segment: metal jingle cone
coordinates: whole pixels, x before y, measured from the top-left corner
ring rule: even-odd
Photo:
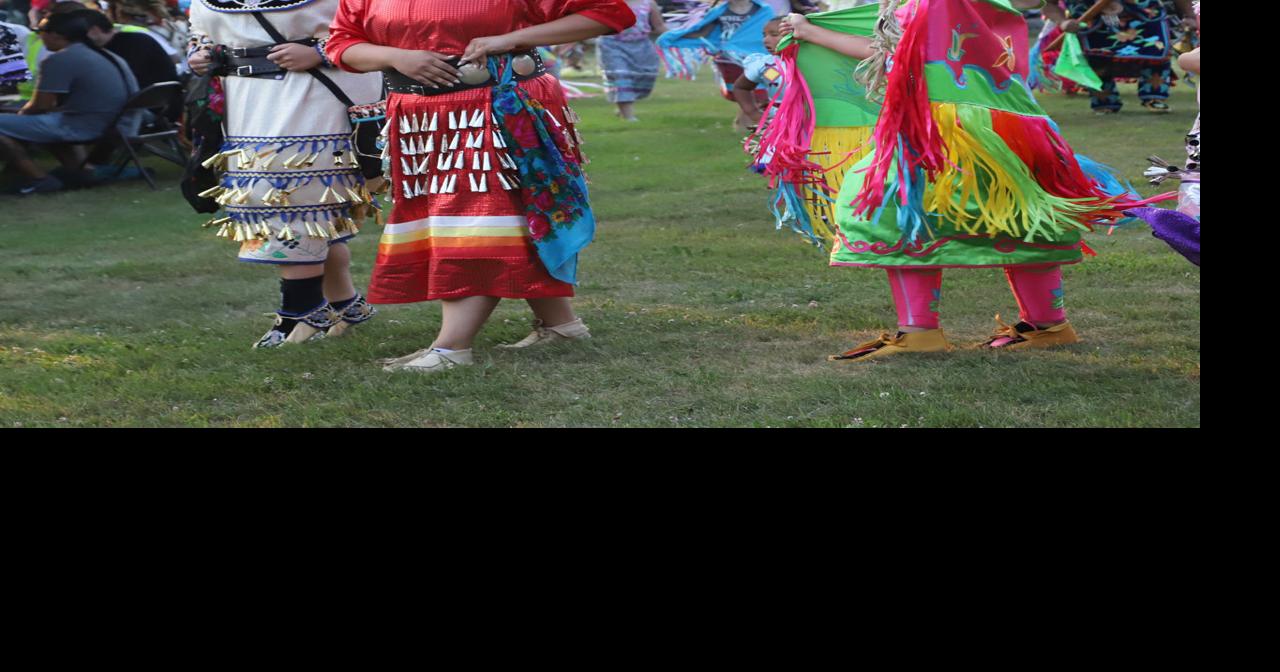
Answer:
[[[225,156],[221,152],[213,155],[201,163],[202,167],[211,170],[216,170],[215,166],[220,165],[224,160]]]

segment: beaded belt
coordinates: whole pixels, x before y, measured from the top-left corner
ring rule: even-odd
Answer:
[[[392,68],[383,71],[388,90],[397,93],[405,93],[423,96],[429,96],[491,86],[494,82],[486,66],[468,63],[458,67],[458,58],[453,58],[447,62],[458,69],[461,83],[447,87],[432,87],[404,75]],[[536,51],[513,53],[511,63],[516,81],[524,81],[538,77],[548,72]]]

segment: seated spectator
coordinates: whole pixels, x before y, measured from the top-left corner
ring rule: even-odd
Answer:
[[[72,15],[82,17],[89,25],[88,36],[93,45],[114,53],[126,62],[134,75],[140,90],[158,82],[178,81],[177,70],[166,53],[153,38],[142,33],[117,31],[117,28],[105,14],[92,10],[83,10]]]
[[[30,100],[34,92],[34,84],[38,78],[39,66],[52,54],[44,45],[37,32],[30,32],[27,36],[27,42],[24,54],[30,76],[28,80],[18,84],[18,93],[23,102]],[[31,27],[39,26],[41,21],[51,15],[75,12],[84,10],[86,5],[75,0],[35,0],[30,4]]]
[[[189,70],[186,64],[185,52],[189,36],[189,29],[186,22],[175,20],[170,14],[164,2],[160,0],[111,0],[107,5],[107,14],[116,25],[118,30],[143,32],[156,41],[163,49],[180,74],[186,74]]]
[[[69,144],[96,141],[119,116],[129,98],[138,90],[137,83],[127,64],[117,56],[93,46],[88,37],[89,26],[83,17],[72,14],[55,14],[42,21],[37,30],[46,47],[53,54],[42,64],[33,97],[17,115],[0,115],[0,158],[27,180],[20,193],[31,193],[59,190],[64,186],[60,179],[45,172],[30,157],[23,144],[28,143],[51,145],[51,149],[72,175],[78,173],[78,155]],[[134,126],[138,121],[131,119],[124,123]]]

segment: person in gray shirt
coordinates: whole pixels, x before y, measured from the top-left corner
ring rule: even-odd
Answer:
[[[19,193],[32,193],[57,190],[63,187],[61,180],[47,173],[32,161],[23,143],[47,144],[67,169],[75,171],[79,168],[76,152],[65,143],[87,143],[97,140],[119,116],[127,101],[138,89],[136,80],[125,62],[117,56],[93,46],[87,39],[89,24],[81,17],[65,14],[51,16],[43,21],[38,29],[46,47],[53,53],[41,67],[33,98],[17,115],[0,115],[0,157],[29,181]],[[137,119],[128,119],[122,125],[135,126]]]

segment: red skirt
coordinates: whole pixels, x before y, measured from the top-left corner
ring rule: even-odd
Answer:
[[[528,230],[514,164],[491,112],[491,89],[487,87],[434,96],[392,94],[388,102],[388,134],[394,207],[382,236],[368,294],[370,303],[402,303],[481,296],[519,299],[573,297],[573,286],[551,277],[539,259]],[[554,116],[548,130],[564,133],[570,151],[566,159],[581,162],[580,141],[559,82],[550,74],[519,84]]]

